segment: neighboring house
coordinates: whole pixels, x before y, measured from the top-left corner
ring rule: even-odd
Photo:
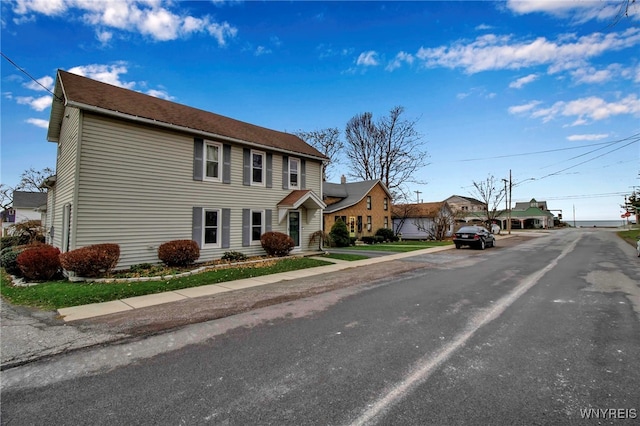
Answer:
[[[324,229],[327,234],[338,219],[346,223],[351,237],[360,238],[364,236],[372,236],[379,228],[391,228],[391,214],[392,198],[391,194],[384,184],[378,179],[351,183],[346,183],[346,179],[343,175],[339,184],[325,182],[323,186],[323,201],[327,206],[324,211]]]
[[[7,228],[17,223],[33,220],[37,220],[44,224],[44,220],[43,210],[46,209],[47,199],[47,194],[43,192],[13,191],[13,195],[12,208],[4,211],[2,217],[3,236]]]
[[[549,211],[545,201],[538,201],[534,198],[527,202],[517,202],[515,206],[511,211],[511,229],[546,229],[554,227],[554,214]],[[505,225],[508,220],[508,216],[503,211],[499,217]]]
[[[239,251],[247,255],[263,255],[259,236],[270,230],[286,233],[295,241],[297,251],[309,249],[310,235],[322,228],[322,165],[327,157],[294,135],[268,129],[58,70],[47,139],[58,144],[56,176],[48,181],[49,194],[47,214],[50,242],[64,252],[97,243],[118,243],[122,254],[117,269],[145,262],[158,263],[157,248],[164,242],[180,239],[194,239],[201,248],[200,261],[218,259],[227,251]]]
[[[443,201],[446,202],[454,213],[458,222],[468,222],[481,221],[487,217],[485,211],[486,207],[485,203],[474,198],[456,195],[453,195]]]
[[[455,221],[454,212],[446,201],[440,202],[433,202],[393,205],[393,220],[394,232],[403,239],[434,239],[451,236],[454,230]]]

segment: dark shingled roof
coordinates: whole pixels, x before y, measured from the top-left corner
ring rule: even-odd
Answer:
[[[18,191],[14,191],[13,194],[13,204],[12,204],[14,208],[36,208],[46,204],[47,202],[47,192],[36,192]]]
[[[97,81],[58,69],[58,79],[65,102],[82,109],[94,107],[116,113],[128,115],[134,118],[141,118],[153,121],[160,125],[172,125],[200,132],[217,135],[263,146],[324,159],[324,155],[295,135],[269,129],[173,102]]]
[[[332,213],[354,205],[360,201],[372,190],[375,185],[380,184],[391,200],[391,194],[382,182],[378,179],[372,180],[337,184],[325,182],[323,184],[323,197],[329,197],[342,198],[342,200],[330,205],[325,208],[324,213]]]

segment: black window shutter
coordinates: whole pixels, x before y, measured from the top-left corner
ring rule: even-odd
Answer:
[[[286,190],[289,189],[289,173],[288,169],[289,165],[289,157],[287,156],[283,156],[282,177],[282,189]]]
[[[268,188],[272,188],[273,184],[273,156],[271,153],[267,153],[266,156],[266,187]]]
[[[222,210],[222,231],[221,248],[230,248],[230,209],[226,208]]]
[[[203,139],[198,138],[194,138],[194,146],[193,169],[193,180],[203,181],[203,163],[204,147],[204,143]]]
[[[227,184],[231,184],[231,146],[227,144],[223,144],[223,171],[222,175],[223,177],[223,183]]]
[[[300,168],[301,169],[300,174],[301,174],[300,179],[300,188],[302,189],[306,189],[306,162],[303,158],[301,161]]]
[[[251,186],[251,154],[250,149],[244,147],[243,152],[243,186]]]
[[[251,213],[251,209],[242,209],[242,245],[245,247],[250,246],[251,230],[250,225]]]
[[[202,247],[202,211],[203,211],[202,207],[193,207],[192,216],[192,240],[196,242],[201,249]]]

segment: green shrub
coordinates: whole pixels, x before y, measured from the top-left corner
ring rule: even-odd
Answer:
[[[60,260],[62,267],[66,270],[74,272],[79,276],[84,277],[96,277],[102,274],[105,274],[113,270],[117,265],[120,255],[120,248],[118,244],[107,243],[103,244],[99,244],[83,247],[60,255]]]
[[[229,252],[225,252],[221,259],[227,261],[234,262],[247,260],[248,257],[243,253],[235,251],[227,251]]]
[[[161,244],[158,250],[158,256],[160,260],[168,266],[187,266],[193,264],[200,256],[200,250],[198,244],[192,240],[174,240]]]
[[[388,242],[397,241],[398,237],[394,235],[394,233],[392,229],[386,228],[381,228],[376,231],[375,235],[378,236],[382,237],[383,242],[384,241],[390,241]]]
[[[0,238],[0,246],[3,250],[8,249],[15,246],[28,244],[30,239],[28,235],[13,235],[9,236],[5,236]]]
[[[18,266],[24,277],[30,280],[41,281],[45,281],[54,277],[60,270],[61,265],[59,257],[60,253],[59,249],[49,245],[36,245],[22,251],[17,257],[16,261]]]
[[[293,239],[284,233],[270,231],[265,233],[261,237],[261,244],[263,248],[269,256],[276,256],[280,257],[288,255],[289,253],[295,246]]]
[[[154,268],[154,265],[150,263],[140,263],[142,264],[138,264],[132,265],[130,266],[129,270],[134,273],[140,273],[145,272]]]
[[[17,258],[22,251],[11,247],[10,246],[9,250],[3,250],[3,252],[0,256],[0,266],[4,268],[6,272],[12,275],[18,276],[22,275],[17,263]]]
[[[348,230],[346,224],[341,220],[337,220],[332,227],[330,233],[331,238],[336,247],[346,247],[350,245],[350,238]]]

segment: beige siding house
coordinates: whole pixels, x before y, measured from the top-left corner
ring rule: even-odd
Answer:
[[[50,242],[64,252],[96,243],[118,243],[121,249],[120,269],[143,262],[158,263],[157,251],[159,244],[176,239],[193,239],[201,246],[201,262],[218,258],[228,251],[239,251],[249,255],[265,254],[259,242],[261,233],[271,230],[287,233],[295,240],[297,250],[308,250],[311,233],[322,229],[322,164],[326,157],[297,137],[96,81],[60,70],[58,74],[47,140],[58,143],[56,176],[49,185],[48,219]]]

